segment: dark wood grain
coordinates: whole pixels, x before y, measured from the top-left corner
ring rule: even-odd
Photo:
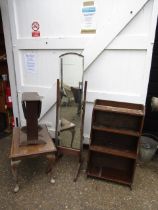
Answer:
[[[103,126],[99,126],[97,125],[96,127],[96,125],[92,127],[92,129],[97,130],[109,132],[114,133],[127,135],[132,136],[139,136],[140,134],[140,132],[133,131],[131,130],[119,129],[111,128]]]
[[[145,109],[143,105],[137,104],[118,102],[102,100],[98,99],[95,102],[92,114],[91,133],[89,152],[88,154],[87,175],[94,177],[108,180],[113,181],[131,186],[133,182],[136,164],[136,160],[138,155],[138,150],[139,140],[142,130],[144,118]]]
[[[15,127],[13,130],[12,144],[11,149],[10,158],[13,159],[25,157],[29,156],[31,157],[40,155],[45,154],[54,153],[56,150],[56,148],[51,138],[50,137],[48,132],[46,126],[43,126],[39,133],[40,138],[44,140],[46,143],[47,144],[33,145],[20,146],[20,128]],[[25,134],[21,137],[23,138],[27,138],[26,134]]]
[[[122,113],[123,114],[134,115],[143,116],[144,113],[143,110],[132,109],[128,108],[120,107],[116,107],[101,105],[95,105],[94,109],[97,110],[108,112]]]
[[[137,157],[137,151],[133,151],[129,149],[130,150],[125,149],[123,151],[123,149],[121,150],[120,148],[116,148],[115,146],[115,148],[102,146],[95,145],[91,145],[90,148],[90,150],[102,153],[109,154],[116,156],[124,157],[134,159],[138,158]]]

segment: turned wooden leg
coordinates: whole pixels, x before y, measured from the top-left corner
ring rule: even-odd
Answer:
[[[54,164],[56,159],[55,154],[50,154],[45,157],[48,159],[48,165],[46,171],[46,173],[50,173],[51,176],[50,183],[54,184],[55,182],[55,181],[52,176],[52,172],[53,164]]]
[[[19,191],[18,177],[18,173],[17,168],[21,161],[20,160],[16,161],[11,160],[11,167],[12,173],[15,183],[14,191],[15,193]]]

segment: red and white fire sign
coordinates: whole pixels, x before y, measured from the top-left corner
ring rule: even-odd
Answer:
[[[40,26],[38,22],[36,21],[35,20],[32,24],[32,31],[33,29],[32,33],[32,37],[40,37],[40,31],[39,30]]]

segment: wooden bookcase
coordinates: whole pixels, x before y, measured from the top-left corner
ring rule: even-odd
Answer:
[[[118,102],[102,100],[96,100],[94,105],[92,117],[91,132],[91,137],[89,150],[87,171],[87,175],[94,177],[108,180],[132,186],[138,153],[138,149],[139,139],[142,131],[144,119],[145,110],[143,105],[137,104]]]

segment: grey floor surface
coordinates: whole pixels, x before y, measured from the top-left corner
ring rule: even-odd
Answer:
[[[158,158],[156,158],[149,164],[143,167],[137,166],[134,182],[133,190],[131,191],[128,187],[110,182],[88,178],[86,178],[85,170],[86,168],[86,151],[85,154],[85,161],[82,167],[80,175],[76,183],[73,182],[73,178],[77,165],[77,159],[70,157],[64,157],[58,162],[54,168],[53,174],[56,181],[56,183],[52,185],[49,181],[49,176],[45,175],[46,160],[41,158],[31,159],[22,162],[19,168],[19,176],[20,190],[17,194],[13,193],[13,188],[14,184],[10,168],[9,154],[10,152],[11,136],[0,139],[0,209],[11,210],[62,210],[66,209],[71,210],[158,210]]]

